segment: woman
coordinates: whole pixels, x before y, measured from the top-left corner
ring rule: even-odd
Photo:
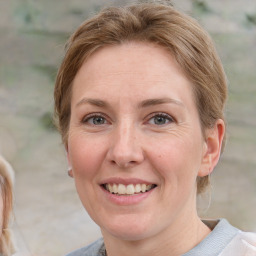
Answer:
[[[187,255],[244,255],[245,249],[254,254],[256,237],[252,234],[246,234],[231,226],[226,220],[206,221],[200,220],[196,208],[196,195],[207,188],[209,175],[216,165],[224,145],[225,132],[224,107],[227,95],[226,78],[220,61],[210,38],[194,20],[164,4],[149,3],[129,6],[122,8],[107,8],[81,25],[69,40],[65,57],[58,72],[55,89],[55,111],[70,166],[69,175],[73,177],[81,201],[91,217],[101,228],[103,238],[89,246],[73,252],[70,256],[91,255]]]
[[[7,161],[0,155],[0,185],[1,191],[0,208],[2,215],[1,213],[0,219],[1,225],[0,238],[0,255],[6,256],[10,256],[13,251],[13,247],[11,238],[11,234],[8,225],[9,227],[9,222],[12,212],[12,186],[14,178],[14,173],[11,167]]]

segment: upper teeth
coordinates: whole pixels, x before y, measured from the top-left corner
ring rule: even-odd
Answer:
[[[136,193],[145,192],[149,190],[154,186],[153,184],[149,185],[143,184],[135,184],[137,185],[130,184],[126,186],[127,185],[121,184],[105,184],[105,188],[111,193],[113,193],[123,195],[128,194],[126,195],[131,195]]]

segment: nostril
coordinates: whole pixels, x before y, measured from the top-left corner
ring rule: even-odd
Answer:
[[[122,168],[128,168],[133,166],[137,164],[137,162],[135,161],[126,161],[128,162],[122,161],[118,161],[112,160],[109,162],[113,165],[116,165]]]

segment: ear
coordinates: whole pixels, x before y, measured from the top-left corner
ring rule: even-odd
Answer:
[[[203,177],[209,175],[217,164],[219,160],[221,151],[222,143],[224,137],[225,131],[225,124],[223,120],[222,119],[218,119],[213,128],[207,129],[206,133],[205,144],[202,161],[201,163],[201,167],[198,173],[198,176]]]
[[[71,177],[73,177],[73,173],[72,166],[70,161],[69,154],[68,145],[65,145],[66,153],[67,160],[68,164],[68,175]]]

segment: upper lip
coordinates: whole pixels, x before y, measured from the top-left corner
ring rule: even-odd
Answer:
[[[101,181],[100,183],[101,185],[106,184],[122,184],[124,185],[135,184],[133,185],[138,184],[144,184],[148,185],[155,184],[157,183],[152,182],[137,178],[130,178],[114,177],[110,177],[112,178],[107,178]]]

